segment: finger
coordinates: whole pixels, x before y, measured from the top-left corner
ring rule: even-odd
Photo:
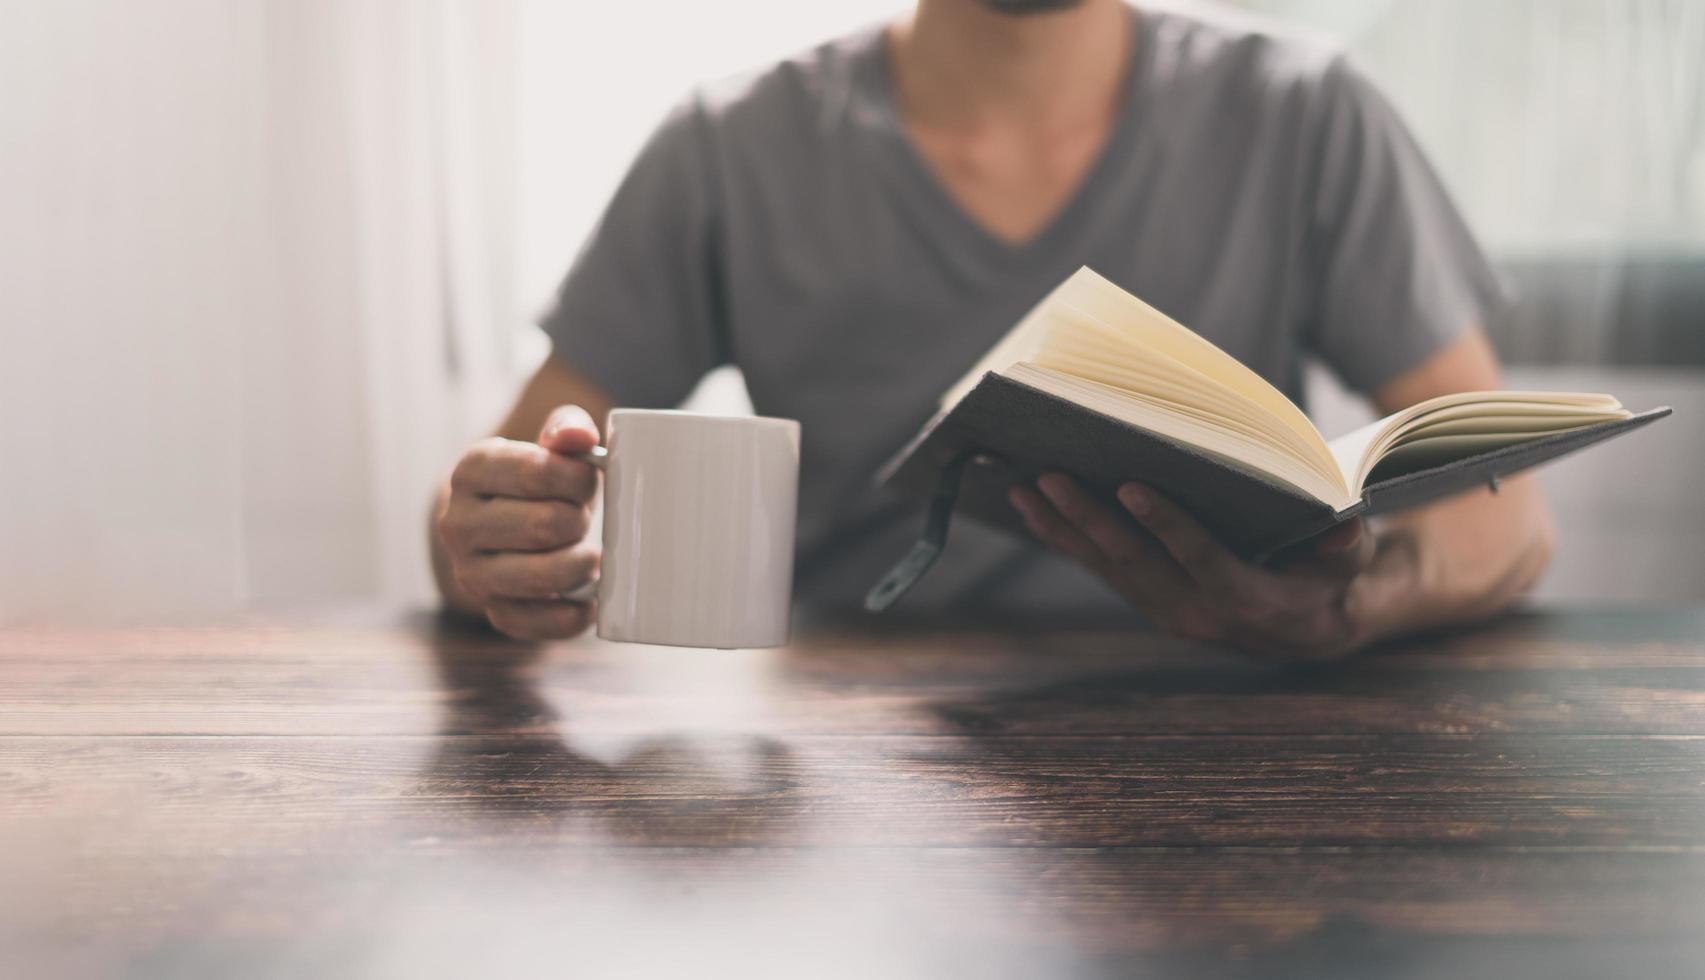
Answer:
[[[540,446],[558,454],[570,454],[586,452],[599,443],[599,431],[590,414],[577,405],[563,405],[552,411],[543,425],[538,440]]]
[[[1160,616],[1168,627],[1184,622],[1185,611],[1196,605],[1195,585],[1154,537],[1124,516],[1094,499],[1071,478],[1060,474],[1046,474],[1037,481],[1048,502],[1102,553],[1109,583],[1150,614]],[[1199,631],[1207,631],[1204,623]]]
[[[559,500],[527,500],[503,497],[471,501],[465,509],[467,516],[452,515],[450,524],[457,532],[457,545],[468,550],[542,552],[555,550],[576,544],[584,539],[589,525],[589,510],[586,506]]]
[[[1319,536],[1316,540],[1312,565],[1326,575],[1347,580],[1361,573],[1372,562],[1376,543],[1364,520],[1358,517],[1342,524]]]
[[[547,552],[502,552],[474,555],[467,559],[463,583],[473,594],[484,599],[547,599],[575,589],[590,581],[598,568],[599,554],[597,547],[583,544]]]
[[[555,499],[586,504],[594,497],[597,484],[596,471],[587,463],[566,458],[534,444],[504,439],[488,439],[465,455],[452,474],[451,483],[453,491],[484,496],[503,496],[527,499]]]
[[[1131,563],[1151,556],[1164,557],[1146,538],[1142,531],[1127,518],[1111,510],[1092,498],[1072,478],[1059,474],[1045,474],[1037,480],[1038,487],[1060,515],[1073,525],[1108,558],[1118,563]]]
[[[1068,521],[1037,491],[1025,486],[1014,486],[1008,492],[1009,501],[1022,516],[1028,529],[1046,546],[1092,568],[1098,568],[1103,560],[1099,549]]]
[[[500,599],[490,602],[486,607],[487,618],[496,629],[513,638],[524,640],[558,639],[572,637],[584,631],[592,621],[592,606],[587,603],[552,600],[541,601]]]
[[[1137,483],[1127,483],[1119,488],[1117,496],[1128,511],[1157,538],[1173,558],[1205,591],[1221,594],[1235,592],[1243,586],[1250,568],[1191,516],[1165,496]]]

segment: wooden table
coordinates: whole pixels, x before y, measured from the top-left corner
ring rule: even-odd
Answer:
[[[1150,635],[1009,630],[815,634],[782,651],[703,652],[581,643],[533,651],[423,616],[228,627],[0,632],[0,974],[191,977],[607,975],[844,977],[1035,976],[1651,977],[1705,974],[1705,610],[1532,613],[1326,669],[1281,670]]]

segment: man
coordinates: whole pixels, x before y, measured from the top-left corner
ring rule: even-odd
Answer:
[[[564,455],[590,447],[608,407],[674,405],[714,366],[739,364],[758,412],[804,421],[796,597],[809,609],[851,608],[919,531],[919,512],[874,490],[871,476],[932,411],[940,394],[1052,286],[1086,263],[1203,334],[1297,398],[1302,358],[1316,355],[1386,412],[1447,392],[1499,387],[1498,366],[1478,326],[1498,296],[1494,280],[1456,210],[1390,107],[1342,58],[1292,40],[1107,0],[922,0],[905,20],[834,42],[757,75],[695,92],[644,147],[542,323],[555,346],[495,438],[471,449],[439,497],[434,543],[445,600],[518,638],[568,637],[588,625],[587,607],[553,598],[593,576],[599,555],[584,539],[596,475]],[[1048,550],[962,521],[945,559],[905,601],[913,610],[1047,608],[1062,616],[1128,606],[1162,628],[1284,658],[1340,655],[1387,636],[1488,615],[1528,588],[1549,559],[1551,529],[1536,488],[1522,479],[1369,528],[1354,522],[1273,565],[1255,567],[1232,556],[1175,504],[1133,483],[1112,502],[1091,499],[1063,475],[1012,490],[1012,502]]]

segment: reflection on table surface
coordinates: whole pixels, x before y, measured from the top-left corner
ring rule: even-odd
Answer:
[[[320,618],[237,627],[0,632],[0,946],[20,974],[488,976],[504,970],[602,975],[882,976],[1311,975],[1686,975],[1705,946],[1705,610],[1523,613],[1481,630],[1431,637],[1338,668],[1281,669],[1151,634],[938,624],[879,633],[816,628],[785,650],[706,652],[582,642],[539,649],[421,616],[353,622]]]

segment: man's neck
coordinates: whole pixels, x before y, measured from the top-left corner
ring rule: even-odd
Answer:
[[[1070,129],[1109,118],[1117,110],[1132,43],[1129,10],[1120,0],[1084,0],[1077,6],[1054,12],[1017,15],[994,12],[977,0],[920,0],[914,13],[890,27],[889,35],[897,83],[909,122],[915,126],[946,129],[974,128],[988,124]]]

